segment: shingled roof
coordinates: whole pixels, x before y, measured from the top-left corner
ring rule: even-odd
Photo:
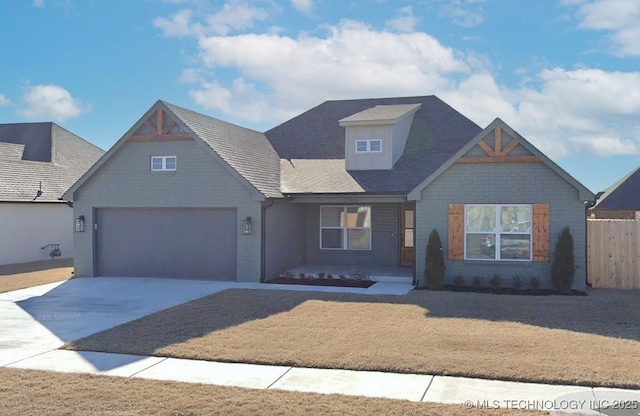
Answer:
[[[227,163],[266,197],[282,197],[280,190],[280,161],[278,156],[264,134],[259,132],[242,127],[171,104],[163,102],[165,106],[187,126],[194,133],[206,143]]]
[[[0,202],[20,202],[31,201],[42,202],[58,202],[63,193],[94,163],[100,158],[104,151],[74,134],[51,122],[29,123],[0,124]],[[35,198],[39,190],[43,191],[41,195]]]
[[[634,170],[617,182],[608,188],[598,200],[593,209],[633,210],[640,210],[640,167]]]
[[[282,192],[287,193],[346,193],[363,192],[379,194],[406,194],[434,172],[481,131],[480,127],[435,96],[328,101],[264,133],[282,160]],[[416,111],[403,155],[391,170],[346,171],[344,166],[345,150],[345,130],[338,121],[376,106],[403,105],[421,104],[420,108]]]

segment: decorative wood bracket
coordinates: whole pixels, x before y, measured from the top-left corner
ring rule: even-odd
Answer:
[[[478,142],[478,146],[487,154],[487,157],[462,157],[455,163],[541,163],[540,159],[534,156],[519,156],[507,157],[516,148],[518,144],[517,140],[512,140],[503,150],[502,145],[502,130],[499,126],[494,129],[494,148],[492,148],[483,139]]]
[[[149,120],[146,120],[142,123],[153,133],[149,134],[134,134],[129,137],[128,141],[134,142],[139,141],[155,141],[178,140],[188,140],[193,138],[190,134],[184,133],[184,129],[179,129],[175,121],[171,120],[165,127],[164,122],[164,112],[162,108],[158,108],[156,115],[156,123],[155,127]],[[181,132],[172,132],[177,129]]]

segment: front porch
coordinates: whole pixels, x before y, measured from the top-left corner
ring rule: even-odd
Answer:
[[[368,276],[368,280],[380,282],[397,283],[405,283],[412,284],[413,280],[413,269],[408,267],[364,266],[360,267],[356,265],[336,265],[307,264],[293,268],[289,271],[296,275],[302,273],[306,275],[312,275],[317,278],[319,273],[324,273],[326,277],[329,273],[337,279],[341,274],[349,278],[353,278],[352,275]]]

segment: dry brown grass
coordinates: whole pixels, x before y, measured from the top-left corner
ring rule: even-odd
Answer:
[[[47,260],[47,261],[10,265],[4,265],[0,266],[0,293],[12,291],[34,286],[66,280],[72,277],[73,268],[72,265],[72,260]]]
[[[344,415],[401,415],[412,414],[449,416],[539,414],[544,413],[507,410],[469,410],[461,406],[356,397],[302,393],[268,390],[257,390],[196,384],[75,374],[62,374],[31,370],[23,370],[2,368],[0,372],[0,415],[87,415],[92,414],[125,416],[132,415],[305,415],[327,414]]]
[[[372,370],[465,376],[522,381],[627,387],[640,387],[640,372],[632,357],[640,357],[640,297],[637,292],[594,290],[589,297],[533,297],[420,291],[404,297],[264,291],[229,290],[160,312],[72,343],[67,348],[224,361],[317,367]]]

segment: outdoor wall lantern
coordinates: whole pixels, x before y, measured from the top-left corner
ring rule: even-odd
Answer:
[[[75,220],[75,232],[84,232],[85,230],[85,219],[84,215],[79,215]]]
[[[242,231],[244,235],[248,235],[252,234],[252,220],[250,216],[247,216],[242,222]]]

